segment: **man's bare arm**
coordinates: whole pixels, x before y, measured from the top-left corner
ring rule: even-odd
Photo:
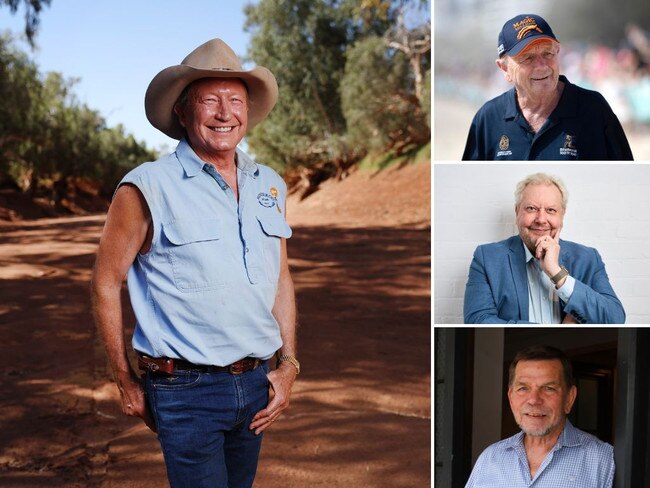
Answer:
[[[278,322],[283,343],[279,353],[283,355],[290,355],[295,356],[297,352],[296,327],[296,308],[294,287],[289,268],[286,245],[286,240],[282,238],[281,249],[280,272],[275,302],[272,312]],[[267,428],[289,405],[290,394],[297,372],[294,366],[287,362],[281,362],[277,368],[268,375],[274,395],[267,408],[257,413],[250,426],[258,434]]]
[[[146,251],[149,244],[151,217],[145,201],[138,189],[130,185],[123,185],[117,192],[109,210],[100,242],[92,277],[91,290],[92,309],[96,325],[103,339],[113,374],[121,396],[122,409],[125,414],[142,417],[150,428],[154,429],[146,404],[143,391],[136,374],[132,370],[128,361],[122,316],[121,288],[125,275],[139,252]]]

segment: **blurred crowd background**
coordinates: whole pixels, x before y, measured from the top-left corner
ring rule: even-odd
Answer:
[[[458,159],[462,154],[469,125],[475,112],[483,103],[511,88],[495,65],[498,34],[504,22],[518,14],[534,13],[544,16],[561,43],[560,70],[572,83],[600,92],[607,100],[626,130],[636,160],[650,160],[650,3],[646,0],[573,0],[569,3],[556,0],[531,0],[525,3],[514,0],[439,0],[434,3],[435,56],[434,117],[435,159]]]

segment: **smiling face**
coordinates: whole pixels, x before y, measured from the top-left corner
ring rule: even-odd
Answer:
[[[563,374],[562,362],[556,358],[552,360],[522,360],[517,363],[513,380],[508,390],[508,397],[515,420],[524,433],[534,437],[557,436],[565,426],[566,416],[570,413],[577,394],[576,387],[566,385]]]
[[[205,78],[192,83],[188,91],[186,101],[177,104],[174,108],[180,123],[186,130],[188,141],[193,149],[202,160],[210,162],[222,161],[231,158],[233,162],[236,147],[246,134],[248,119],[248,99],[246,87],[242,81],[236,78]]]
[[[559,45],[551,41],[545,40],[534,43],[514,58],[509,58],[505,61],[499,61],[498,65],[505,73],[507,81],[514,83],[519,96],[534,99],[542,99],[546,97],[552,97],[559,81],[559,66],[558,59]]]
[[[531,253],[535,254],[535,244],[540,237],[548,235],[554,237],[558,229],[562,227],[565,210],[562,204],[562,195],[558,187],[553,184],[545,184],[530,184],[525,187],[521,196],[521,200],[515,209],[516,221],[520,236]]]

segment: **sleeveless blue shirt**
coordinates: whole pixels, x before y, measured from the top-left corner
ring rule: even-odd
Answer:
[[[281,238],[290,238],[291,230],[285,220],[286,184],[276,172],[266,166],[257,164],[241,150],[237,149],[237,170],[239,201],[214,166],[201,160],[183,139],[173,153],[154,162],[144,163],[127,174],[119,184],[134,184],[143,195],[151,212],[153,236],[150,250],[145,254],[139,254],[128,271],[127,284],[136,322],[132,345],[136,350],[153,357],[167,357],[183,359],[193,363],[223,366],[248,356],[270,358],[282,345],[278,324],[272,313],[279,278]]]

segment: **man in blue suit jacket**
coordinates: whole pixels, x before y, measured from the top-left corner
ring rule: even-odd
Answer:
[[[479,246],[475,251],[465,292],[464,317],[466,323],[625,323],[625,313],[609,282],[602,259],[595,249],[559,239],[567,200],[566,188],[558,178],[539,173],[524,180],[517,185],[515,212],[519,234],[499,242]]]

